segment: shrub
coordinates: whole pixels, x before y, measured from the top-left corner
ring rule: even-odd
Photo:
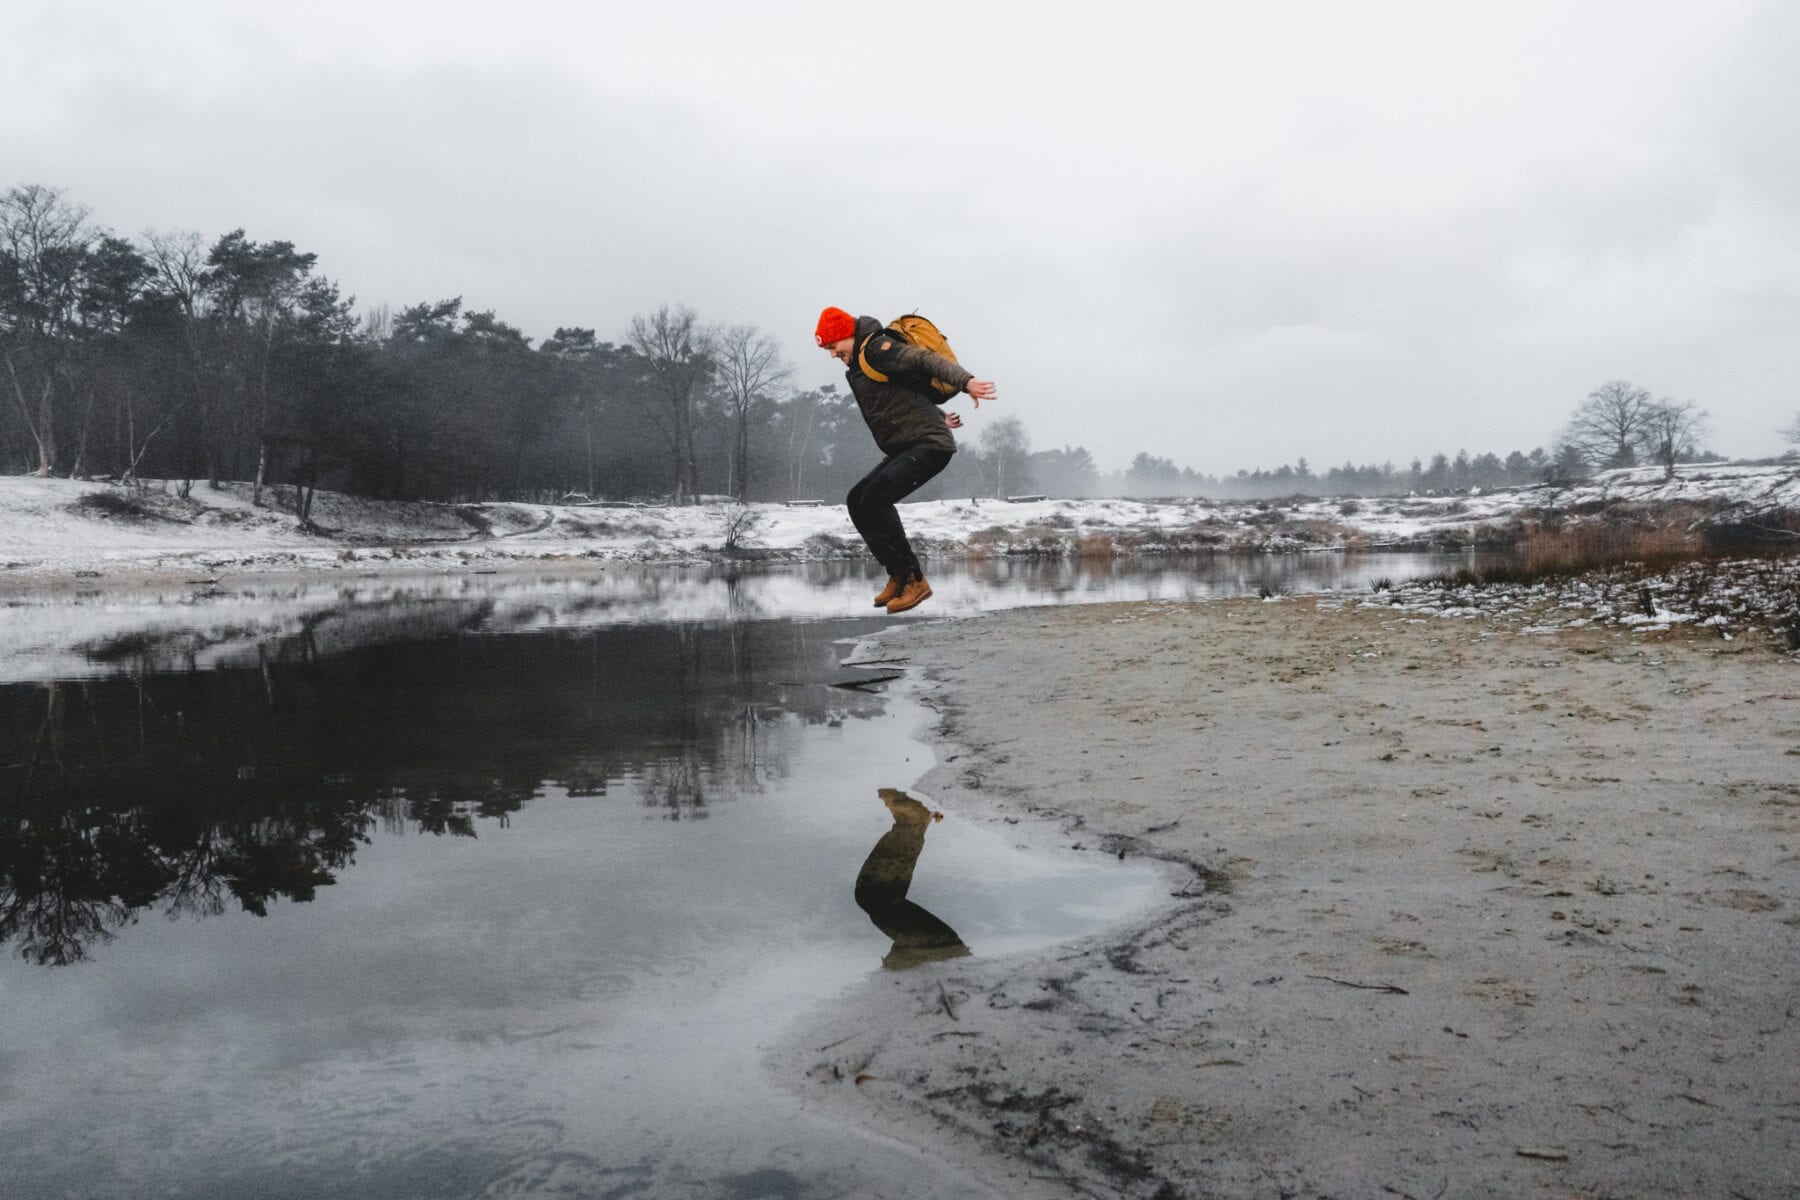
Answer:
[[[841,537],[828,533],[817,533],[808,537],[804,544],[805,550],[818,556],[835,556],[847,553],[859,548]]]
[[[742,505],[732,510],[727,517],[724,526],[723,551],[729,555],[740,554],[745,548],[745,542],[760,520],[754,509]]]
[[[1785,641],[1786,647],[1789,651],[1800,651],[1800,608],[1795,608],[1777,625],[1777,630],[1781,633]]]
[[[1319,544],[1325,544],[1347,541],[1355,531],[1349,529],[1335,522],[1324,520],[1307,520],[1296,524],[1289,532],[1293,536],[1303,541]]]
[[[603,520],[583,520],[565,515],[559,515],[556,520],[556,526],[568,535],[576,537],[607,537],[616,534],[634,532],[614,522]]]
[[[1776,552],[1800,552],[1800,514],[1789,510],[1765,513],[1738,512],[1703,522],[1698,532],[1701,543],[1707,553],[1721,556]]]
[[[139,498],[122,493],[109,491],[85,493],[70,506],[81,515],[96,517],[108,517],[132,520],[146,520],[154,515]]]
[[[1228,543],[1235,526],[1229,526],[1215,520],[1209,520],[1191,525],[1180,535],[1183,543],[1198,550],[1210,550],[1218,548]]]

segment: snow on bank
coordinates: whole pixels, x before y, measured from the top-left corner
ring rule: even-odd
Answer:
[[[309,530],[294,517],[292,489],[268,489],[262,506],[253,505],[248,484],[196,485],[184,499],[166,482],[135,491],[104,483],[23,477],[0,477],[0,571],[38,576],[148,569],[209,575],[224,571],[339,568],[416,570],[535,560],[578,559],[640,563],[752,558],[810,561],[865,555],[841,506],[700,504],[689,506],[400,503],[318,493]],[[1657,468],[1608,472],[1579,488],[1538,487],[1459,496],[1271,502],[956,499],[903,505],[906,526],[929,553],[945,557],[1025,554],[1102,557],[1117,553],[1366,549],[1468,544],[1480,531],[1547,508],[1580,514],[1615,504],[1693,504],[1751,512],[1800,511],[1800,463],[1687,467],[1671,481]]]
[[[1499,525],[1541,509],[1584,514],[1613,505],[1692,505],[1719,509],[1736,508],[1747,514],[1800,511],[1800,460],[1777,463],[1683,465],[1673,478],[1666,478],[1661,467],[1621,469],[1603,472],[1582,484],[1561,488],[1544,485],[1479,494],[1361,501],[1364,510],[1346,518],[1379,543],[1426,540],[1452,533],[1469,534],[1484,525]],[[1342,511],[1337,501],[1319,505]]]

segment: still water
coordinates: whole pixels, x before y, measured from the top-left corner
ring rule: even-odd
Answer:
[[[1150,867],[1034,854],[906,789],[935,762],[927,713],[899,683],[844,688],[883,672],[842,665],[857,638],[887,623],[862,612],[875,582],[844,571],[612,571],[216,586],[4,610],[0,666],[0,1174],[7,1196],[375,1197],[979,1195],[913,1149],[804,1119],[763,1074],[760,1048],[784,1023],[870,973],[1030,949],[1075,937],[1151,904],[1168,886]],[[940,574],[931,616],[1009,605],[1346,586],[1433,569],[1427,559],[1238,563],[1222,574],[1033,568]]]

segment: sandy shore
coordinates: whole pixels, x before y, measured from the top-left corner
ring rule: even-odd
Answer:
[[[929,1147],[1007,1197],[1785,1197],[1800,1194],[1800,665],[1749,638],[1728,643],[1707,632],[1540,631],[1309,600],[1035,608],[896,631],[883,653],[904,653],[939,723],[929,733],[941,762],[915,789],[935,805],[1010,823],[1019,840],[1169,861],[1172,895],[1161,912],[1050,957],[957,960],[879,976],[782,1037],[766,1064],[818,1110]]]

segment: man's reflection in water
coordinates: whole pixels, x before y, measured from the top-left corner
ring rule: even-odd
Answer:
[[[855,886],[855,899],[877,928],[893,939],[893,946],[883,959],[884,968],[898,970],[932,961],[969,955],[971,951],[947,924],[906,897],[932,815],[924,805],[897,789],[881,788],[878,793],[894,819],[894,827],[880,838],[859,871]]]

